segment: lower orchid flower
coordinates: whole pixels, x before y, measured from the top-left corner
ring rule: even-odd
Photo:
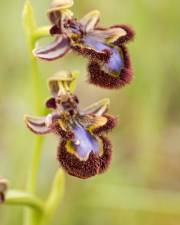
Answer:
[[[84,179],[91,177],[104,172],[108,167],[111,160],[112,150],[111,143],[106,136],[107,132],[112,130],[116,125],[116,118],[113,116],[107,113],[109,104],[109,100],[107,99],[102,100],[84,109],[79,109],[79,101],[76,95],[72,94],[70,90],[70,86],[74,78],[73,79],[72,73],[64,72],[49,79],[49,87],[53,96],[46,102],[46,106],[52,110],[53,112],[43,117],[37,117],[25,116],[25,121],[28,128],[36,134],[43,135],[51,132],[57,135],[60,141],[58,148],[57,158],[61,165],[70,175]]]
[[[52,25],[49,33],[56,38],[52,43],[45,47],[37,47],[34,51],[34,55],[45,60],[54,60],[62,57],[71,50],[89,59],[88,67],[89,81],[94,84],[106,88],[119,88],[131,82],[133,76],[129,54],[126,45],[126,43],[134,38],[134,32],[128,25],[115,25],[108,28],[103,28],[97,27],[100,19],[100,13],[96,10],[89,13],[79,20],[77,20],[69,9],[73,4],[72,0],[60,0],[52,2],[53,3],[48,11],[48,15]]]

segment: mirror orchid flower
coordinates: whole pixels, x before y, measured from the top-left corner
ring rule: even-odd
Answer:
[[[57,74],[49,79],[49,86],[52,96],[46,103],[46,107],[53,111],[46,116],[42,117],[37,117],[25,116],[25,121],[28,128],[34,133],[40,135],[51,133],[51,132],[57,135],[60,143],[58,149],[57,158],[61,165],[70,175],[84,179],[91,177],[104,172],[110,164],[112,152],[111,143],[106,136],[107,132],[112,130],[116,125],[116,118],[113,116],[107,113],[109,104],[109,99],[104,99],[84,109],[79,109],[79,101],[76,95],[72,94],[70,90],[71,85],[74,79],[73,74],[65,71]]]
[[[134,38],[134,32],[128,25],[115,25],[108,28],[102,28],[98,26],[100,18],[100,12],[96,10],[89,13],[79,20],[75,18],[69,8],[73,5],[73,0],[57,0],[53,2],[48,11],[48,16],[52,26],[49,33],[56,39],[52,43],[44,47],[37,47],[33,52],[35,56],[45,60],[54,60],[62,57],[71,50],[87,58],[88,60],[88,72],[89,82],[102,87],[111,89],[115,88],[119,88],[127,84],[132,80],[133,76],[129,54],[126,46],[127,42]]]

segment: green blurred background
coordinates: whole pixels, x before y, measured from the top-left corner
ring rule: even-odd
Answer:
[[[80,70],[81,76],[78,81],[76,93],[79,95],[82,107],[104,97],[110,97],[111,101],[110,112],[119,117],[119,125],[111,135],[113,145],[114,155],[111,167],[108,172],[103,175],[84,181],[67,176],[65,196],[52,225],[130,225],[180,225],[180,64],[179,60],[180,48],[180,0],[113,0],[109,1],[101,0],[76,0],[73,9],[75,14],[79,18],[90,10],[97,9],[102,12],[101,25],[106,26],[118,23],[126,23],[132,25],[137,33],[135,41],[129,45],[135,74],[134,82],[129,86],[121,90],[109,91],[89,85],[86,81],[86,60],[81,57],[75,57],[71,54],[60,60],[49,63],[39,62],[43,80],[44,100],[48,95],[46,84],[46,79],[59,69]],[[23,32],[21,16],[24,0],[0,0],[0,7],[0,131],[0,175],[9,179],[12,187],[18,189],[24,189],[29,164],[31,160],[34,136],[24,127],[23,118],[24,113],[34,114],[29,61],[25,37]],[[57,138],[51,135],[46,137],[43,153],[43,158],[38,178],[38,192],[43,197],[47,196],[54,173],[58,166],[56,159]],[[0,206],[0,225],[21,224],[23,210],[19,207]],[[44,25],[48,23],[45,12],[49,4],[49,0],[32,0],[32,2],[39,25]]]

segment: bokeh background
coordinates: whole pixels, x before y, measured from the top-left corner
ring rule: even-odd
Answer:
[[[60,60],[51,63],[39,62],[43,80],[42,85],[44,92],[44,100],[49,95],[46,86],[46,79],[59,69],[79,70],[81,74],[78,83],[76,92],[80,99],[82,107],[94,102],[104,97],[110,97],[111,101],[110,111],[119,117],[119,125],[110,136],[112,140],[114,153],[112,165],[108,172],[100,176],[84,181],[67,176],[65,197],[51,225],[118,225],[122,224],[131,225],[180,225],[180,64],[179,60],[180,48],[180,2],[176,0],[113,0],[109,1],[99,0],[75,0],[74,11],[78,18],[82,16],[90,10],[97,9],[102,12],[101,24],[105,26],[118,23],[126,23],[132,25],[137,33],[135,41],[129,44],[135,75],[134,83],[121,90],[108,91],[90,85],[86,82],[86,60],[81,57],[75,57],[71,54]],[[33,149],[34,135],[27,131],[23,122],[24,113],[34,114],[29,58],[27,52],[26,40],[22,29],[22,16],[23,0],[0,0],[0,123],[0,175],[10,179],[11,187],[24,190],[28,167],[30,163]],[[38,180],[38,192],[44,199],[49,190],[53,175],[58,167],[56,159],[56,148],[58,140],[52,135],[46,137]],[[22,209],[19,207],[0,206],[0,225],[22,224]],[[39,25],[49,24],[45,13],[49,3],[49,0],[32,0],[37,20]]]

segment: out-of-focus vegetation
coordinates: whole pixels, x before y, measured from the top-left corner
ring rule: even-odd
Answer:
[[[75,0],[74,11],[78,18],[93,9],[99,9],[102,14],[101,24],[105,26],[117,23],[126,23],[132,25],[137,33],[135,41],[129,45],[134,67],[135,77],[134,82],[129,86],[121,90],[113,91],[107,91],[90,85],[86,82],[86,59],[69,54],[61,60],[52,63],[40,62],[45,100],[49,94],[46,86],[46,79],[50,75],[60,69],[80,70],[81,74],[76,91],[80,98],[82,107],[108,95],[111,99],[111,112],[119,117],[119,125],[111,136],[113,143],[114,156],[110,170],[103,175],[84,181],[67,176],[66,192],[63,203],[56,215],[53,225],[115,225],[119,224],[134,225],[180,225],[180,93],[180,65],[179,61],[180,45],[179,12],[180,4],[179,0],[125,0],[113,0],[109,1],[99,0],[84,1],[80,0]],[[21,14],[24,2],[23,0],[15,0],[7,1],[1,0],[0,5],[0,95],[0,174],[9,179],[12,187],[21,189],[25,187],[28,166],[31,160],[34,136],[24,127],[23,116],[26,112],[33,114],[32,90],[26,42],[21,24]],[[42,197],[46,196],[53,175],[58,166],[56,159],[56,148],[58,140],[53,136],[48,136],[44,145],[43,156],[39,176],[39,191]],[[0,225],[21,224],[22,209],[16,207],[0,206]],[[48,23],[45,12],[48,6],[48,0],[40,1],[31,0],[40,26]]]

